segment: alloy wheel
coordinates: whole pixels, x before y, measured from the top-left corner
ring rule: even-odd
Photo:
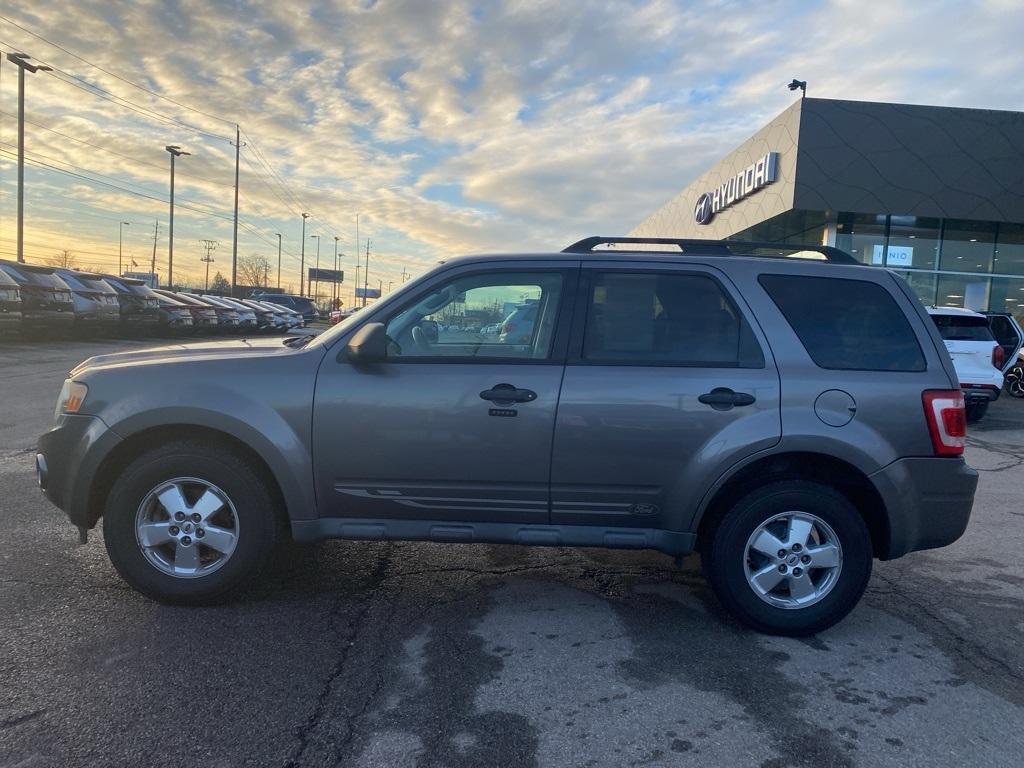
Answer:
[[[205,480],[189,477],[182,477],[166,481],[155,487],[145,496],[136,513],[136,540],[147,561],[162,573],[179,578],[195,578],[205,576],[219,569],[229,560],[237,545],[239,529],[238,515],[230,499],[220,488]]]
[[[757,527],[748,539],[745,549],[744,566],[747,583],[758,597],[772,606],[785,609],[802,609],[819,602],[835,587],[842,568],[842,547],[833,529],[817,515],[801,511],[790,511],[773,516]]]

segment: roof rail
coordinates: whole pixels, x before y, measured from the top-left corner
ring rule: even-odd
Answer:
[[[818,245],[795,245],[782,243],[742,241],[648,237],[616,237],[592,236],[578,241],[563,249],[563,253],[585,254],[594,252],[597,245],[610,244],[674,245],[683,253],[692,252],[702,255],[729,256],[751,255],[762,256],[771,256],[774,254],[755,254],[750,252],[761,249],[803,251],[811,251],[822,254],[829,263],[861,265],[852,255],[833,247]],[[650,252],[664,252],[659,250]]]

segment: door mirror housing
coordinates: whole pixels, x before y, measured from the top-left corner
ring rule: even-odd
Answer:
[[[350,361],[357,363],[364,363],[381,362],[387,358],[387,338],[385,325],[376,321],[365,324],[357,330],[346,346],[345,351]]]

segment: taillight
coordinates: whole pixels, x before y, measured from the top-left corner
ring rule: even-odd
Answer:
[[[923,404],[935,455],[940,456],[959,456],[963,454],[966,434],[966,415],[964,394],[959,390],[929,390],[922,393]]]
[[[507,322],[502,326],[501,333],[508,334],[512,332],[513,326],[512,322]]]
[[[997,345],[993,348],[992,355],[992,365],[998,369],[1002,369],[1005,362],[1005,352],[1001,345]]]

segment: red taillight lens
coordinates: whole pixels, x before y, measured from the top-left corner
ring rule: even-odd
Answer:
[[[923,404],[935,455],[940,456],[959,456],[963,454],[966,434],[966,416],[964,395],[961,390],[930,390],[922,393]]]
[[[1000,346],[998,345],[993,348],[992,355],[992,364],[998,369],[1002,369],[1005,362],[1005,350]]]
[[[512,332],[513,325],[509,322],[507,322],[502,326],[501,333],[507,334]]]

